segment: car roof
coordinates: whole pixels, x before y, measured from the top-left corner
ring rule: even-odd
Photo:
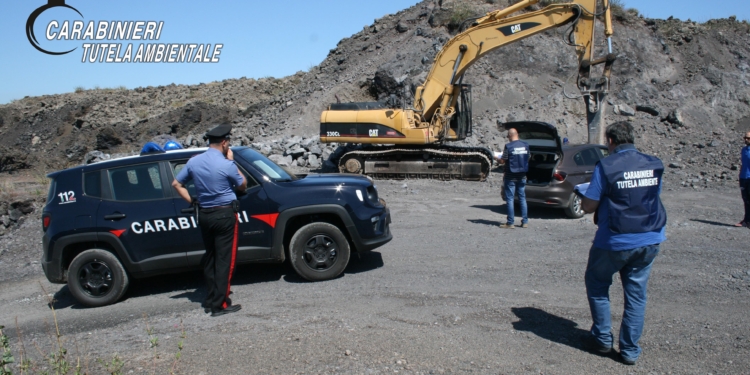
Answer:
[[[162,152],[157,152],[139,155],[134,155],[122,157],[74,167],[49,173],[46,177],[52,178],[61,173],[65,173],[77,170],[87,171],[142,163],[176,159],[182,157],[189,157],[206,151],[208,147],[196,148],[173,150]],[[246,146],[230,147],[234,152],[243,150],[249,148]]]
[[[570,151],[575,151],[581,149],[592,147],[606,148],[606,146],[598,144],[570,144],[566,145],[563,145],[562,148],[563,151],[569,150]]]

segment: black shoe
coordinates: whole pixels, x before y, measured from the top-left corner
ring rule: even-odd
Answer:
[[[612,351],[612,347],[603,345],[597,341],[593,335],[585,335],[582,339],[585,348],[592,352],[596,354],[606,355]]]
[[[620,359],[623,364],[631,366],[636,364],[636,360],[635,359],[631,359],[623,356],[621,352],[619,356],[620,358]]]
[[[207,301],[203,301],[205,302],[202,302],[201,306],[204,310],[205,313],[210,313],[211,311],[211,306]],[[230,298],[226,298],[225,302],[226,300],[227,305],[232,305],[232,302]],[[232,294],[232,291],[230,291],[230,294]]]
[[[212,312],[211,317],[216,317],[235,312],[239,311],[241,309],[241,305],[237,304],[239,305],[232,305],[227,307],[227,308],[215,311]]]

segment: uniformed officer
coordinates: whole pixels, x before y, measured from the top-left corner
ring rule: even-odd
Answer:
[[[507,136],[510,142],[505,145],[504,151],[502,157],[504,164],[504,190],[507,206],[507,222],[500,225],[500,228],[510,229],[514,229],[514,196],[517,191],[522,215],[521,228],[528,228],[528,221],[527,206],[525,195],[526,173],[528,172],[529,164],[530,151],[528,143],[520,140],[516,129],[510,128]]]
[[[609,291],[613,275],[619,272],[624,292],[624,310],[619,335],[620,360],[624,363],[633,366],[641,353],[638,343],[643,330],[647,295],[647,285],[652,264],[659,251],[660,245],[665,239],[666,212],[660,199],[662,185],[663,163],[656,157],[639,152],[634,146],[634,130],[629,122],[618,122],[607,127],[606,134],[610,155],[596,165],[590,184],[584,195],[582,206],[585,212],[596,212],[598,228],[589,255],[585,278],[585,282],[593,323],[586,341],[590,348],[602,354],[611,352],[614,340],[611,330]]]
[[[181,197],[190,203],[194,203],[184,184],[193,179],[197,195],[199,223],[206,251],[201,261],[207,286],[207,296],[203,303],[204,308],[211,311],[213,317],[222,315],[240,310],[241,305],[233,305],[228,298],[237,249],[237,237],[236,196],[234,190],[245,191],[248,182],[233,161],[233,156],[230,146],[230,136],[232,125],[222,124],[208,131],[205,137],[210,144],[207,151],[190,159],[185,166],[178,174],[172,184]]]

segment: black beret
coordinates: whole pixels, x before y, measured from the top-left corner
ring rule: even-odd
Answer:
[[[210,130],[205,134],[207,138],[224,138],[230,135],[232,129],[232,125],[230,124],[222,124],[217,126]]]

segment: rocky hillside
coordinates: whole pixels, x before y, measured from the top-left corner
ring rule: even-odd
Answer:
[[[226,121],[234,123],[236,144],[253,145],[276,160],[290,165],[318,169],[334,150],[332,146],[319,144],[317,137],[320,112],[331,102],[386,100],[400,104],[425,77],[437,52],[455,31],[459,19],[507,6],[510,0],[425,0],[410,8],[382,18],[338,44],[320,65],[288,77],[255,79],[239,78],[196,85],[175,85],[141,88],[84,90],[63,95],[28,97],[0,107],[0,172],[48,171],[68,167],[99,157],[137,152],[142,144],[155,138],[174,138],[193,147],[199,145],[203,132],[214,124]],[[667,177],[673,187],[690,186],[698,188],[735,182],[742,131],[750,131],[750,24],[729,18],[701,23],[643,18],[634,10],[617,10],[613,42],[618,58],[614,66],[606,122],[630,118],[639,130],[638,146],[663,158],[670,167]],[[575,93],[574,81],[577,67],[574,50],[563,42],[563,28],[530,38],[490,53],[467,71],[463,82],[473,84],[475,132],[465,143],[499,149],[506,142],[495,124],[512,120],[539,120],[552,123],[573,143],[586,142],[584,106],[581,99],[567,99],[564,91]]]

